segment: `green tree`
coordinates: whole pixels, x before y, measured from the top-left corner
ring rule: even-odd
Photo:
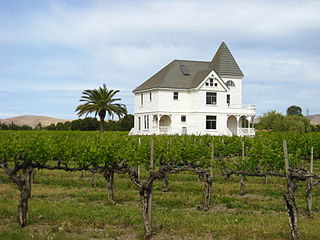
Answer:
[[[95,113],[95,117],[99,114],[100,122],[100,132],[103,133],[104,131],[104,121],[107,113],[113,118],[116,114],[119,118],[122,116],[127,114],[127,110],[125,104],[116,103],[122,99],[118,98],[115,98],[115,96],[120,90],[108,90],[105,84],[103,84],[103,87],[99,87],[99,89],[94,89],[84,90],[81,97],[80,101],[85,103],[78,106],[75,111],[76,111],[79,117],[83,116],[83,115],[87,116],[88,114]]]
[[[124,118],[123,117],[120,121],[121,132],[122,131],[129,131],[133,128],[134,124],[134,116],[131,114],[126,115]]]
[[[286,111],[287,115],[290,116],[296,115],[297,116],[302,116],[302,111],[301,107],[293,105],[289,107],[288,107]]]
[[[311,129],[310,120],[303,116],[292,115],[286,116],[283,115],[275,111],[271,111],[271,112],[266,113],[261,117],[260,122],[256,125],[256,129],[264,130],[268,130],[280,132],[287,132],[302,133],[309,132]]]

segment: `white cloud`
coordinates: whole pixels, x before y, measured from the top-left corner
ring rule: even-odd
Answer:
[[[0,63],[0,89],[13,92],[25,89],[37,91],[79,91],[89,88],[96,88],[106,82],[110,89],[119,89],[128,103],[132,100],[131,90],[140,84],[173,59],[209,60],[222,40],[225,40],[246,76],[245,81],[244,100],[257,105],[262,112],[271,107],[282,109],[289,102],[299,102],[307,106],[308,102],[313,109],[320,109],[314,96],[320,95],[319,78],[320,74],[319,43],[314,39],[319,39],[320,31],[320,1],[314,1],[235,1],[216,1],[208,0],[190,1],[184,0],[158,1],[91,1],[81,5],[64,1],[43,2],[33,9],[29,8],[14,17],[0,13],[0,49],[7,49]],[[298,90],[299,94],[290,94],[286,92]],[[307,91],[313,87],[312,95]]]

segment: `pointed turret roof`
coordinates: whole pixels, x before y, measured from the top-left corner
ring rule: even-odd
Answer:
[[[230,51],[225,43],[226,42],[222,42],[220,46],[212,60],[210,65],[215,71],[217,73],[221,76],[233,76],[242,77],[244,76],[238,65],[235,60]]]

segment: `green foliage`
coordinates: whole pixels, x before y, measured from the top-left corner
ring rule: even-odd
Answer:
[[[32,130],[32,127],[26,125],[20,126],[17,125],[12,122],[12,123],[7,125],[3,123],[0,122],[0,130]]]
[[[301,107],[297,106],[293,106],[295,105],[288,107],[286,111],[287,115],[290,116],[302,116],[302,111]]]
[[[119,118],[127,114],[127,110],[125,104],[116,103],[122,99],[118,98],[115,98],[115,96],[120,90],[108,90],[104,83],[103,86],[96,89],[92,89],[84,90],[81,97],[80,101],[86,103],[77,106],[76,111],[79,117],[93,113],[95,114],[95,116],[99,115],[100,121],[100,132],[104,132],[104,120],[107,114],[113,118],[116,114]]]
[[[320,133],[297,134],[279,133],[268,133],[260,134],[253,138],[215,136],[129,136],[125,133],[110,133],[103,135],[96,132],[78,132],[74,131],[66,132],[47,132],[43,131],[31,132],[9,132],[3,131],[0,135],[0,159],[8,159],[9,163],[18,160],[22,162],[33,163],[67,164],[69,166],[111,166],[117,162],[124,161],[131,166],[148,165],[150,160],[151,138],[155,141],[155,166],[172,165],[178,166],[187,165],[194,165],[206,168],[213,166],[220,168],[225,167],[238,170],[261,171],[284,171],[283,148],[282,141],[287,140],[288,144],[290,165],[301,167],[302,159],[309,158],[311,145],[314,149],[315,157],[320,155]],[[214,149],[214,156],[224,159],[231,159],[232,161],[225,160],[219,163],[211,161],[212,145]],[[241,159],[242,147],[242,141],[244,142],[245,160]]]
[[[279,132],[303,133],[305,133],[311,131],[311,127],[310,122],[305,116],[291,115],[285,116],[275,111],[272,111],[265,114],[261,117],[260,121],[255,127],[260,130],[267,130]]]

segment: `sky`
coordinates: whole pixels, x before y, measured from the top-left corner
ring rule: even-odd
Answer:
[[[258,116],[273,109],[284,114],[288,106],[295,105],[301,106],[304,114],[320,114],[320,1],[272,0],[259,1],[243,0],[226,1],[206,0],[119,0],[115,1],[101,0],[0,0],[0,119],[21,115],[38,115],[69,119],[77,119],[75,109],[79,102],[82,90],[97,88],[105,83],[109,89],[120,90],[118,95],[127,106],[129,113],[133,113],[134,109],[132,90],[150,77],[174,59],[210,61],[221,43],[225,41],[245,76],[243,80],[243,104],[255,104]]]

